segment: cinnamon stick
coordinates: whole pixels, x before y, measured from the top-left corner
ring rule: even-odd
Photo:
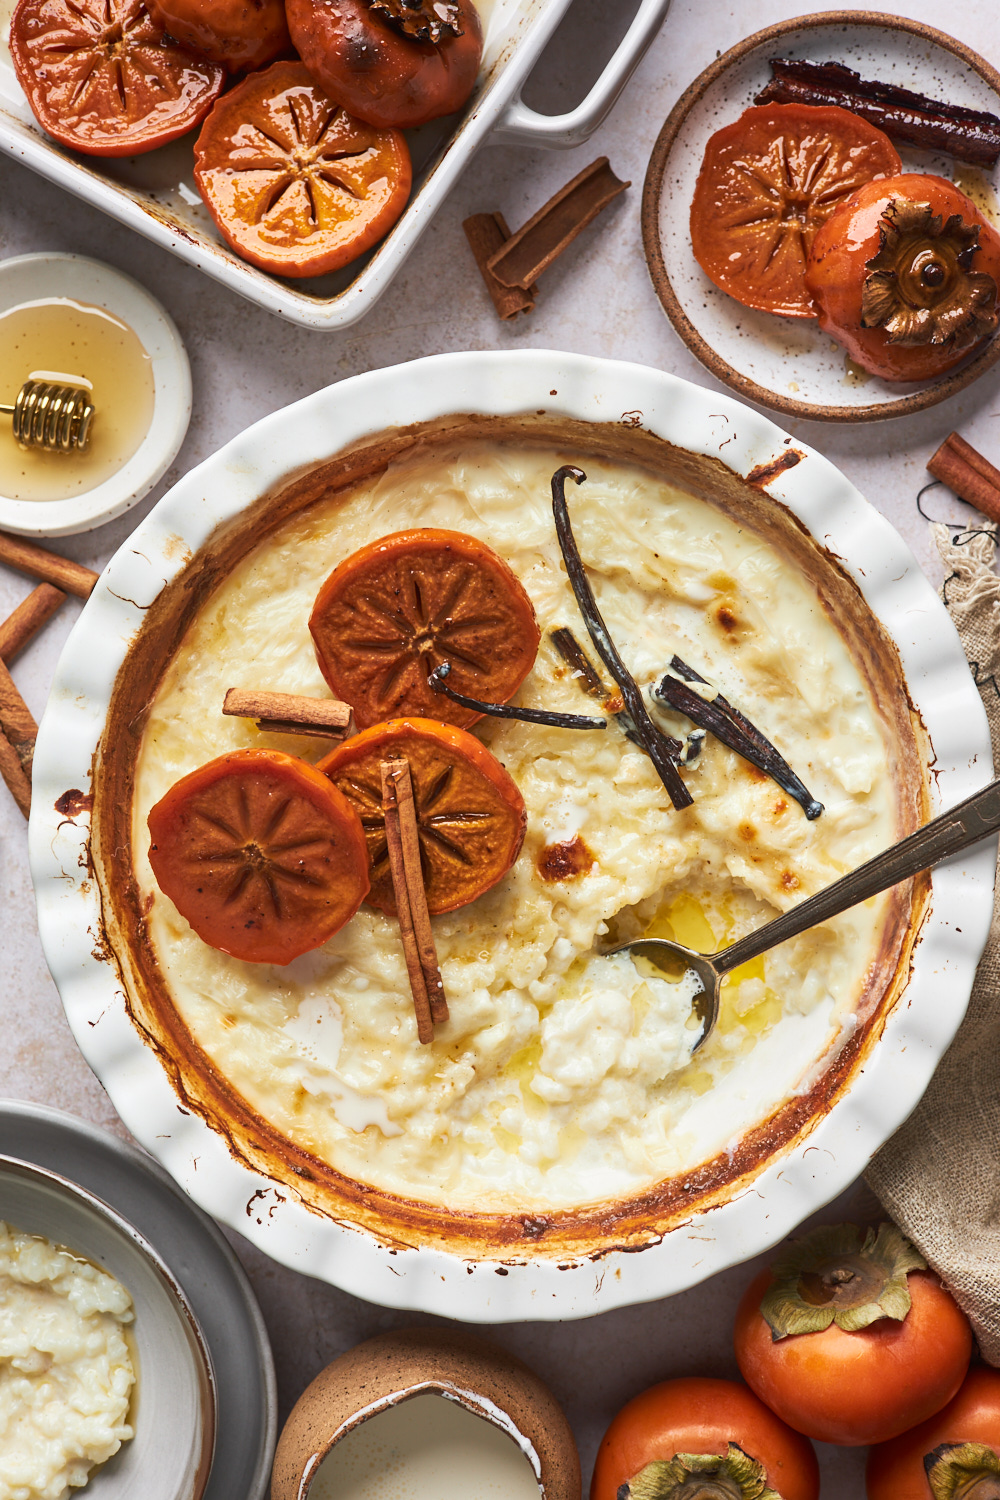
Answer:
[[[0,560],[21,571],[47,582],[64,591],[87,600],[100,576],[92,570],[19,537],[0,532]]]
[[[419,1041],[424,1044],[433,1041],[433,1021],[446,1021],[448,1014],[435,948],[420,865],[419,841],[409,765],[404,757],[380,762],[386,840],[405,961],[415,1008]]]
[[[30,780],[37,725],[27,705],[13,681],[7,666],[0,662],[0,729],[15,752],[25,776]]]
[[[845,108],[870,122],[896,142],[943,153],[989,170],[995,166],[1000,152],[1000,120],[996,115],[933,99],[895,85],[861,78],[856,72],[837,62],[813,63],[801,59],[771,59],[772,81],[753,99],[756,105],[791,103]]]
[[[1000,471],[956,432],[952,432],[945,440],[927,463],[928,470],[937,479],[948,485],[959,497],[974,506],[990,519],[1000,524]]]
[[[25,774],[17,754],[5,735],[0,734],[0,776],[10,791],[17,805],[27,820],[30,812],[31,796],[31,784]]]
[[[223,715],[253,718],[259,729],[274,732],[296,733],[338,740],[346,738],[353,726],[351,706],[336,699],[318,699],[303,695],[233,688],[227,690],[222,709]]]
[[[47,583],[41,583],[24,599],[0,625],[0,661],[10,663],[53,615],[67,597],[64,592]]]
[[[619,180],[610,168],[607,157],[599,157],[549,199],[522,228],[511,236],[487,261],[487,268],[503,286],[529,289],[537,279],[610,202],[630,186],[630,182]]]
[[[489,212],[472,215],[463,222],[463,228],[478,268],[499,317],[505,321],[523,312],[528,313],[533,310],[538,289],[533,286],[527,289],[502,285],[488,268],[488,260],[501,249],[510,237],[510,231],[502,214]]]

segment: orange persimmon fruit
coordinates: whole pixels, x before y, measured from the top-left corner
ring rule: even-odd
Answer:
[[[413,176],[407,141],[399,131],[380,131],[355,119],[323,92],[300,62],[282,61],[249,76],[220,99],[203,125],[195,147],[195,179],[206,204],[223,237],[240,256],[259,268],[289,277],[319,276],[348,264],[376,244],[393,226],[406,204]]]
[[[836,207],[866,182],[901,172],[900,157],[886,135],[859,117],[839,107],[771,104],[748,108],[739,119],[716,132],[707,144],[691,207],[690,224],[694,255],[706,274],[722,290],[748,307],[797,319],[816,317],[816,310],[805,282],[806,263],[816,233]]]
[[[324,943],[355,914],[369,890],[368,857],[364,831],[353,805],[316,769],[295,757],[272,750],[244,749],[224,754],[180,779],[148,813],[151,842],[149,858],[157,883],[204,942],[241,960],[283,964]]]
[[[735,1350],[741,1374],[755,1393],[790,1426],[817,1440],[851,1447],[883,1442],[931,1416],[955,1396],[967,1371],[973,1341],[968,1320],[931,1270],[913,1270],[905,1277],[910,1305],[904,1317],[882,1316],[863,1327],[846,1330],[833,1323],[819,1331],[795,1333],[775,1339],[760,1306],[772,1283],[772,1271],[764,1270],[749,1286],[739,1306],[735,1326]],[[843,1274],[854,1276],[862,1290],[866,1272],[849,1263]],[[814,1307],[822,1293],[810,1284],[803,1293]]]
[[[187,133],[206,116],[226,83],[226,69],[184,49],[154,21],[143,0],[19,0],[11,19],[10,50],[18,80],[39,123],[58,143],[84,153],[105,157],[125,157],[148,152]]]
[[[319,84],[356,117],[380,128],[412,128],[461,109],[475,85],[482,53],[482,28],[472,0],[434,0],[423,4],[383,0],[286,0],[287,22],[297,51]],[[405,34],[407,26],[437,33],[437,42]],[[388,17],[396,11],[396,24]]]
[[[674,1460],[678,1454],[727,1457],[730,1443],[762,1467],[764,1483],[784,1500],[819,1500],[819,1475],[816,1456],[808,1440],[781,1421],[745,1385],[724,1379],[690,1376],[661,1382],[640,1393],[616,1414],[598,1449],[589,1500],[633,1500],[632,1484],[650,1463]],[[677,1482],[677,1494],[710,1497],[742,1493],[734,1482],[704,1472],[700,1485],[695,1476]]]
[[[855,363],[887,381],[904,382],[934,378],[951,369],[996,332],[1000,284],[1000,234],[955,183],[932,174],[908,173],[864,185],[838,208],[814,238],[805,282],[817,307],[821,329],[843,345]]]
[[[866,1493],[869,1500],[932,1500],[932,1490],[928,1480],[928,1467],[948,1468],[954,1449],[967,1450],[955,1454],[961,1465],[955,1494],[969,1500],[985,1500],[1000,1493],[1000,1370],[978,1366],[971,1369],[956,1396],[941,1411],[906,1432],[871,1449],[866,1464]],[[973,1455],[965,1448],[972,1443],[984,1451]]]
[[[394,916],[396,908],[384,829],[380,767],[381,760],[405,757],[410,766],[426,895],[430,914],[437,915],[462,907],[491,889],[510,869],[520,851],[526,827],[526,811],[521,793],[506,770],[480,741],[459,726],[414,717],[376,725],[348,739],[317,764],[317,769],[325,774],[356,809],[368,841],[371,875],[369,903]]]
[[[147,0],[155,20],[185,47],[224,66],[232,73],[260,69],[292,49],[282,0]]]
[[[467,726],[483,716],[433,691],[427,678],[444,661],[452,665],[447,685],[463,695],[491,702],[507,702],[534,664],[540,638],[532,604],[520,581],[499,555],[483,542],[465,533],[427,528],[393,534],[356,551],[334,570],[318,593],[309,623],[320,667],[335,696],[351,704],[359,726],[365,727],[404,713]]]

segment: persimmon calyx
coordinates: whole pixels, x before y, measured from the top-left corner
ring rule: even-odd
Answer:
[[[782,1500],[780,1494],[769,1486],[765,1466],[731,1441],[726,1456],[715,1454],[677,1454],[672,1460],[654,1460],[618,1489],[617,1500]]]
[[[923,1460],[929,1486],[935,1500],[1000,1500],[1000,1459],[992,1448],[983,1444],[970,1442],[966,1443],[944,1443],[925,1455]]]
[[[912,1305],[906,1278],[911,1271],[927,1269],[925,1260],[894,1224],[884,1222],[876,1229],[849,1224],[819,1227],[791,1244],[780,1260],[771,1265],[773,1280],[759,1307],[775,1342],[787,1336],[820,1331],[833,1324],[847,1332],[859,1331],[884,1316],[903,1321]]]
[[[934,214],[930,204],[893,198],[886,207],[879,223],[880,249],[866,264],[867,275],[862,288],[862,328],[883,328],[890,343],[906,346],[937,345],[950,341],[957,347],[970,347],[998,328],[997,283],[991,275],[971,270],[973,258],[979,248],[980,225],[966,223],[958,213],[947,218]]]
[[[437,44],[447,36],[459,37],[464,34],[460,22],[460,7],[452,0],[368,0],[369,9],[403,35],[413,40]]]

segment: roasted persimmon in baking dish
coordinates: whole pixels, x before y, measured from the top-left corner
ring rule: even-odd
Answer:
[[[224,239],[245,259],[260,268],[291,277],[317,276],[340,268],[370,249],[392,227],[408,200],[412,177],[409,149],[400,131],[380,131],[355,119],[320,89],[301,62],[281,62],[249,76],[222,98],[205,123],[195,147],[195,181]]]

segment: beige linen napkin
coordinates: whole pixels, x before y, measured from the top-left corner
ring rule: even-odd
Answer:
[[[888,1212],[942,1277],[972,1321],[985,1360],[1000,1366],[1000,904],[995,903],[991,930],[976,976],[966,1017],[915,1112],[873,1159],[865,1178]],[[953,544],[947,527],[935,524],[933,531],[947,574],[942,594],[959,634],[988,714],[995,764],[1000,767],[1000,578],[992,571],[996,548],[993,534],[962,533]]]

